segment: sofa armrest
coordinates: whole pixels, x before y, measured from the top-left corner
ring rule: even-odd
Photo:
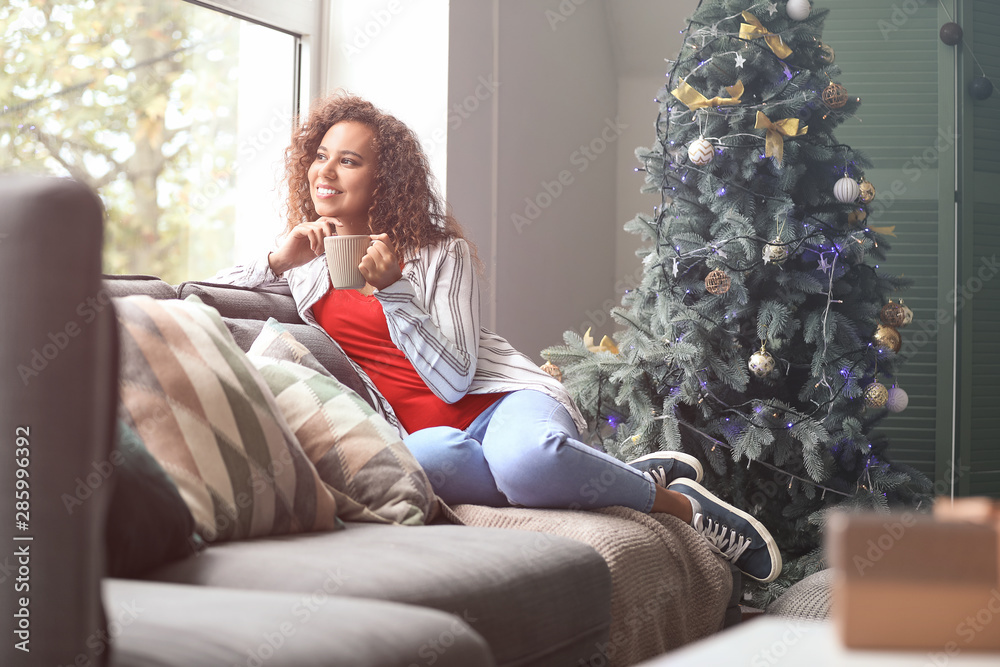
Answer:
[[[98,641],[105,629],[99,586],[104,570],[103,525],[111,490],[101,472],[113,445],[118,373],[117,326],[113,309],[101,283],[102,207],[97,197],[81,184],[69,180],[42,177],[0,176],[0,311],[0,448],[4,457],[0,466],[0,524],[5,545],[0,557],[4,569],[13,573],[0,583],[0,627],[5,638],[0,649],[0,665],[104,664],[107,646]],[[65,498],[81,501],[66,505]]]

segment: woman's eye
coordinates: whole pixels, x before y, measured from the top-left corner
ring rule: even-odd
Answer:
[[[344,158],[340,161],[344,164],[352,165],[356,164],[354,160],[350,158]]]

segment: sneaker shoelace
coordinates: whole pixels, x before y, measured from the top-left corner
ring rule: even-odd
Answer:
[[[662,466],[657,466],[650,469],[648,472],[656,484],[662,487],[666,488],[669,481],[667,478],[666,469]]]
[[[736,531],[698,513],[694,516],[693,526],[707,541],[711,550],[728,560],[734,561],[740,557],[750,545],[750,539],[739,535]]]

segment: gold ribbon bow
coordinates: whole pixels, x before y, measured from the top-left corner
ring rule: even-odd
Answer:
[[[764,114],[759,111],[757,112],[755,129],[766,129],[766,146],[765,155],[776,159],[777,165],[781,165],[783,157],[783,151],[784,137],[795,137],[807,134],[808,126],[799,127],[799,118],[788,118],[773,122]]]
[[[779,59],[785,59],[794,51],[784,43],[779,35],[772,33],[766,28],[765,28],[757,17],[748,11],[744,11],[741,16],[748,22],[741,24],[740,38],[746,40],[751,40],[763,37],[766,43]]]
[[[896,237],[895,232],[894,234],[895,225],[891,226],[884,226],[880,227],[870,226],[869,229],[878,233],[885,236],[889,236]]]
[[[670,93],[676,98],[692,110],[713,106],[733,106],[741,103],[741,97],[744,92],[744,85],[738,80],[735,85],[725,88],[731,97],[716,97],[711,99],[707,98],[684,81]]]
[[[590,328],[589,327],[583,337],[584,344],[590,352],[607,351],[617,355],[620,351],[614,341],[609,337],[605,335],[602,339],[599,345],[594,345],[594,343]]]

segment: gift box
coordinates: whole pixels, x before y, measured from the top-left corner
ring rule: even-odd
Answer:
[[[911,649],[931,652],[935,655],[953,656],[964,651],[1000,651],[1000,505],[985,499],[952,502],[940,500],[933,516],[910,513],[880,514],[835,513],[827,525],[826,546],[829,561],[833,569],[832,614],[840,636],[846,647],[864,649]]]

